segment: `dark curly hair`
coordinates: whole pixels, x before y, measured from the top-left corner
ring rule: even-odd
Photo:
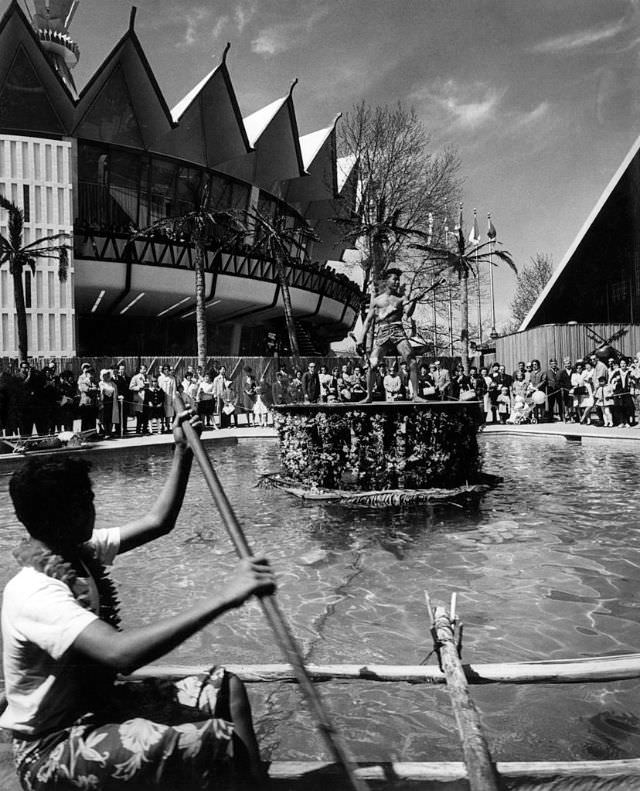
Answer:
[[[66,455],[64,458],[36,458],[27,460],[12,476],[9,483],[9,491],[17,517],[33,537],[46,542],[60,543],[64,536],[65,526],[69,524],[68,516],[76,501],[76,494],[92,491],[91,481],[89,476],[90,464],[87,460]]]

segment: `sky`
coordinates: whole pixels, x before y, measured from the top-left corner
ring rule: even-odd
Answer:
[[[245,116],[286,94],[295,77],[300,81],[293,92],[300,135],[329,126],[337,113],[345,113],[362,100],[374,105],[402,103],[414,107],[430,136],[433,152],[452,144],[462,160],[465,223],[468,227],[476,207],[483,235],[490,211],[500,240],[521,269],[538,252],[549,254],[558,265],[640,131],[640,0],[283,0],[137,0],[136,30],[170,108],[220,61],[226,42],[232,43],[227,62],[240,107]],[[81,0],[70,31],[80,47],[82,57],[74,75],[80,89],[128,27],[131,4],[122,0]],[[515,277],[504,270],[495,270],[497,326],[509,319]],[[9,0],[0,0],[3,12]]]

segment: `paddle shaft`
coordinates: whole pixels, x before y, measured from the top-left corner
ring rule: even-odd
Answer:
[[[341,738],[331,723],[319,694],[306,671],[301,653],[277,603],[273,596],[261,596],[259,601],[277,642],[285,657],[291,666],[319,730],[336,763],[341,765],[355,791],[368,791],[368,784],[355,774],[355,764]],[[254,557],[239,522],[222,486],[198,433],[188,421],[183,421],[182,427],[190,447],[201,468],[204,477],[225,527],[239,557],[244,559]],[[180,397],[176,396],[173,402],[178,413],[184,411],[185,407]]]

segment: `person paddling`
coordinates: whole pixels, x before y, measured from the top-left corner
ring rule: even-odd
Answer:
[[[174,456],[168,478],[152,510],[144,516],[121,527],[94,528],[95,516],[94,499],[87,461],[74,457],[30,459],[10,478],[9,490],[17,516],[30,534],[13,553],[22,569],[5,586],[2,608],[2,637],[7,706],[0,719],[0,726],[12,732],[16,768],[22,787],[34,791],[86,788],[131,791],[150,786],[174,790],[218,788],[225,773],[237,779],[243,788],[260,788],[266,785],[246,691],[239,679],[218,666],[201,676],[172,681],[125,682],[117,678],[165,655],[227,611],[241,606],[249,597],[272,594],[276,586],[269,562],[258,556],[241,561],[228,582],[212,584],[201,601],[172,616],[159,618],[141,627],[121,630],[117,594],[106,570],[116,557],[172,531],[181,508],[193,458],[181,425],[186,419],[199,432],[203,423],[187,409],[174,420]]]

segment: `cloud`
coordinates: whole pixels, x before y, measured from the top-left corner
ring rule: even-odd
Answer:
[[[530,139],[534,142],[527,144],[532,151],[534,147],[546,146],[551,138],[548,133],[563,121],[553,111],[552,105],[547,101],[542,101],[535,106],[526,108],[510,106],[506,99],[507,90],[480,82],[464,83],[451,78],[420,87],[407,96],[407,100],[412,103],[428,128],[434,130],[437,135],[457,145],[462,145],[467,152],[487,145],[490,140],[494,146],[498,140],[502,142]]]
[[[435,81],[431,86],[425,86],[409,95],[410,101],[419,101],[439,110],[440,115],[444,115],[449,121],[462,128],[473,129],[486,124],[494,120],[505,91],[501,91],[481,83],[464,84],[452,79],[444,81]]]
[[[248,24],[255,15],[257,11],[257,3],[241,3],[236,8],[234,14],[235,22],[239,33],[242,33],[247,24]]]
[[[229,23],[229,16],[221,16],[216,23],[213,28],[211,32],[211,38],[215,40],[220,36],[224,29]]]
[[[186,13],[183,20],[186,26],[185,32],[181,40],[176,43],[176,48],[188,48],[194,45],[198,39],[198,33],[204,22],[211,17],[212,12],[211,9],[199,6]]]
[[[308,18],[297,21],[291,21],[277,24],[264,28],[252,42],[251,47],[254,53],[266,56],[272,56],[288,50],[300,45],[305,41],[315,25],[329,14],[329,6],[318,5]]]
[[[558,54],[585,49],[601,42],[610,40],[628,29],[628,21],[620,20],[604,27],[594,27],[564,35],[550,38],[532,47],[531,51],[542,54]]]

